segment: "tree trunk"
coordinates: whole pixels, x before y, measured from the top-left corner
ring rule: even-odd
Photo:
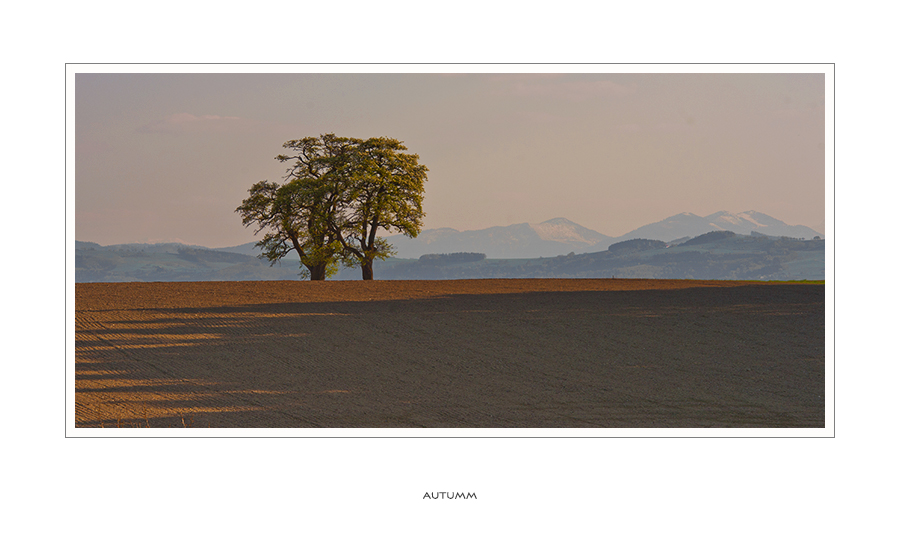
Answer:
[[[326,278],[326,268],[327,264],[318,264],[320,265],[308,266],[307,267],[310,273],[310,281],[325,280]]]
[[[362,280],[373,280],[373,261],[368,261],[363,263],[361,267],[362,269]]]

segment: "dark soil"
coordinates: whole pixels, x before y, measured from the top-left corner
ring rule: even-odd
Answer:
[[[821,285],[672,280],[528,280],[128,283],[76,284],[76,427],[531,427],[825,427],[825,287]]]

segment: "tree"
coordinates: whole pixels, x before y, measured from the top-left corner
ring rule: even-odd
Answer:
[[[268,181],[258,182],[249,189],[250,196],[235,210],[242,215],[244,225],[257,224],[256,234],[265,230],[265,236],[256,245],[264,250],[260,257],[268,259],[273,264],[292,251],[297,252],[303,265],[300,274],[313,280],[322,280],[337,272],[339,259],[343,248],[332,232],[330,214],[334,212],[336,193],[329,191],[329,181],[335,161],[335,146],[330,138],[323,136],[322,140],[311,138],[286,142],[284,147],[297,149],[296,163],[287,171],[283,185]],[[276,156],[281,161],[289,160],[288,156]]]
[[[344,249],[344,263],[348,266],[361,268],[363,281],[373,279],[373,264],[375,259],[384,259],[394,254],[392,247],[384,240],[376,236],[379,229],[398,232],[411,237],[417,236],[420,231],[425,214],[422,208],[427,168],[418,163],[419,155],[403,153],[407,149],[399,140],[387,138],[371,138],[365,141],[353,140],[354,149],[347,164],[343,186],[345,196],[340,199],[340,206],[332,225],[332,231]]]
[[[285,142],[283,147],[290,151],[275,158],[289,164],[283,185],[266,181],[252,185],[250,195],[236,211],[242,215],[244,225],[257,224],[256,233],[266,231],[264,238],[256,244],[264,250],[261,258],[266,258],[273,264],[292,251],[296,251],[306,269],[302,273],[314,280],[322,280],[336,272],[339,263],[352,267],[362,267],[362,279],[373,280],[373,261],[393,255],[391,245],[376,236],[379,229],[395,230],[413,238],[419,233],[424,215],[422,204],[427,168],[418,164],[418,155],[402,153],[406,148],[401,142],[390,138],[352,139],[329,134]]]

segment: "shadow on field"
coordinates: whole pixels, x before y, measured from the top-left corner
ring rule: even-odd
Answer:
[[[76,426],[82,427],[519,427],[825,427],[825,294],[823,286],[764,285],[724,288],[457,295],[427,299],[350,302],[257,303],[222,307],[78,311],[76,346]]]

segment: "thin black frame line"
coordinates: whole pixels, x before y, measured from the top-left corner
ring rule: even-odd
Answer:
[[[588,65],[592,66],[613,65],[714,65],[722,66],[735,65],[828,65],[835,66],[835,62],[744,62],[736,63],[700,62],[687,63],[665,62],[607,63],[579,62],[435,62],[431,63],[423,62],[313,62],[302,63],[266,62],[257,63],[251,62],[244,63],[234,62],[138,62],[134,63],[116,62],[71,62],[64,65],[120,65],[124,66],[129,65],[289,65],[293,66],[312,65]]]
[[[403,438],[420,439],[424,438],[447,439],[501,439],[514,438],[533,439],[537,438],[568,439],[618,439],[622,438],[653,439],[719,439],[723,438],[746,439],[805,439],[836,438],[836,417],[834,413],[836,398],[836,363],[832,357],[832,434],[808,437],[794,436],[784,437],[770,436],[758,437],[742,436],[734,437],[702,436],[698,437],[682,436],[669,437],[657,436],[642,437],[634,436],[587,436],[583,437],[565,436],[513,436],[509,437],[493,436],[463,436],[459,437],[445,436],[424,436],[420,437],[406,436],[374,436],[370,437],[358,436],[341,437],[337,436],[309,437],[299,436],[277,437],[270,436],[256,437],[245,436],[177,437],[166,436],[160,437],[126,437],[143,439],[172,438],[207,439],[212,438],[272,438],[281,439],[286,438],[309,439],[396,439]],[[397,64],[371,63],[303,63],[299,64],[281,63],[252,63],[248,64],[230,63],[209,63],[205,65],[399,65]],[[552,65],[698,65],[698,63],[685,64],[677,63],[622,63],[604,64],[582,63],[549,64]],[[64,384],[66,399],[66,414],[68,403],[68,340],[65,344]],[[738,63],[734,64],[718,63],[699,63],[699,65],[794,65],[794,63],[783,62],[779,63]],[[66,264],[64,268],[64,296],[65,316],[68,316],[68,283],[66,274],[68,261],[66,252]],[[135,64],[113,63],[96,63],[92,65],[159,65],[165,63],[139,63]],[[464,63],[438,63],[434,64],[418,63],[400,63],[404,65],[458,65]],[[832,237],[832,275],[837,274],[834,256],[834,241]],[[836,332],[832,332],[833,356],[836,356]],[[64,165],[64,186],[68,187],[67,161]],[[832,292],[832,307],[834,312],[835,290],[834,277],[831,284]],[[64,100],[64,122],[67,126],[68,103]],[[836,99],[832,99],[833,117],[836,123]],[[829,65],[835,68],[836,63],[816,63],[805,63],[805,65]],[[511,65],[547,65],[542,63],[514,63]],[[836,157],[834,152],[832,158],[832,170],[836,171]],[[94,437],[69,437],[66,424],[64,438],[96,438]],[[68,249],[68,229],[64,235],[65,249]],[[64,152],[67,153],[68,140],[67,133],[64,139]],[[836,215],[836,196],[832,202],[832,212]],[[833,96],[836,92],[836,77],[833,76]],[[64,75],[64,90],[67,86],[68,71]],[[64,205],[64,218],[67,224],[67,205]],[[478,63],[468,65],[498,65],[491,63]],[[174,65],[198,65],[191,63],[177,63]],[[68,63],[64,66],[75,65],[83,65],[83,63]],[[98,437],[102,438],[123,438],[121,437]],[[834,128],[831,138],[835,138]],[[835,219],[831,219],[833,228]],[[76,427],[72,429],[90,429]],[[502,428],[485,428],[489,429],[504,429]],[[828,429],[824,428],[810,428],[813,429]]]

